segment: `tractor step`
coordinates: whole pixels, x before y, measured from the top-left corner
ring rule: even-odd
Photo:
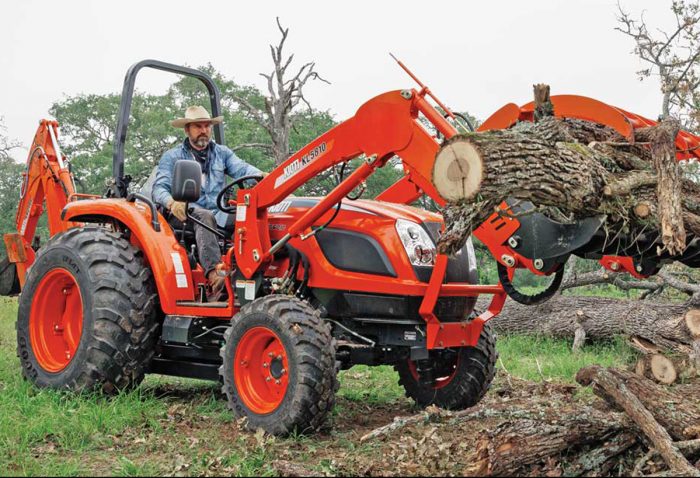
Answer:
[[[228,307],[229,303],[224,301],[222,302],[210,302],[188,301],[177,301],[177,305],[183,307],[192,307],[215,308],[224,308]]]
[[[220,363],[193,362],[155,357],[152,361],[147,373],[152,373],[172,376],[219,381],[219,371]]]

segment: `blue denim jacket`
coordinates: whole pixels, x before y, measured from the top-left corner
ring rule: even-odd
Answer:
[[[224,226],[226,219],[226,214],[218,210],[216,203],[216,197],[225,185],[225,174],[235,179],[248,175],[261,174],[260,170],[238,158],[232,150],[225,146],[219,145],[211,140],[209,144],[208,169],[208,175],[203,170],[203,178],[200,198],[195,204],[203,208],[215,211],[217,222],[220,226]],[[193,155],[189,139],[185,138],[182,144],[164,153],[159,162],[157,168],[156,176],[152,189],[152,197],[154,201],[166,207],[172,198],[171,193],[171,182],[175,163],[182,159],[196,160]]]

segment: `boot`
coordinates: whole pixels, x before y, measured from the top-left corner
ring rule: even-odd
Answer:
[[[219,302],[227,299],[227,293],[225,284],[227,273],[225,265],[226,264],[220,263],[214,269],[210,271],[207,277],[209,284],[208,283],[207,302]]]

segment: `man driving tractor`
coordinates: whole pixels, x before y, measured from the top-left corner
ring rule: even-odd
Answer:
[[[159,162],[152,192],[153,199],[169,211],[167,218],[170,225],[175,229],[183,229],[187,217],[184,202],[175,201],[171,194],[171,183],[175,163],[179,160],[194,160],[200,164],[202,171],[202,186],[199,200],[191,205],[190,215],[214,229],[219,224],[222,228],[226,222],[226,214],[217,210],[216,198],[225,185],[225,175],[235,178],[256,174],[262,174],[260,170],[240,159],[231,149],[212,140],[212,125],[222,123],[223,116],[212,118],[207,110],[201,106],[191,106],[186,109],[184,117],[173,120],[170,125],[177,128],[183,128],[187,136],[181,144],[165,152]],[[222,268],[221,253],[216,235],[205,228],[195,223],[187,226],[193,227],[198,251],[198,259],[204,270],[210,286],[209,301],[221,300],[225,289],[225,273]]]

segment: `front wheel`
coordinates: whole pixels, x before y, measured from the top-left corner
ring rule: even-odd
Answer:
[[[220,370],[223,382],[223,391],[227,397],[229,406],[237,416],[247,418],[247,426],[251,429],[261,428],[271,434],[284,435],[294,432],[303,433],[318,430],[334,405],[337,386],[335,363],[335,346],[329,327],[323,322],[318,313],[306,303],[293,297],[273,295],[257,299],[245,305],[237,315],[233,317],[231,327],[225,332],[225,342],[221,352],[223,363]]]
[[[485,324],[476,346],[435,351],[431,351],[430,359],[419,365],[410,360],[396,364],[395,368],[399,375],[399,383],[404,387],[406,395],[414,400],[418,406],[425,407],[431,405],[453,410],[465,409],[475,405],[481,400],[489,388],[495,375],[495,367],[498,356],[495,345],[495,337],[490,326]],[[433,379],[429,384],[420,380],[419,370],[421,366],[429,372]]]

